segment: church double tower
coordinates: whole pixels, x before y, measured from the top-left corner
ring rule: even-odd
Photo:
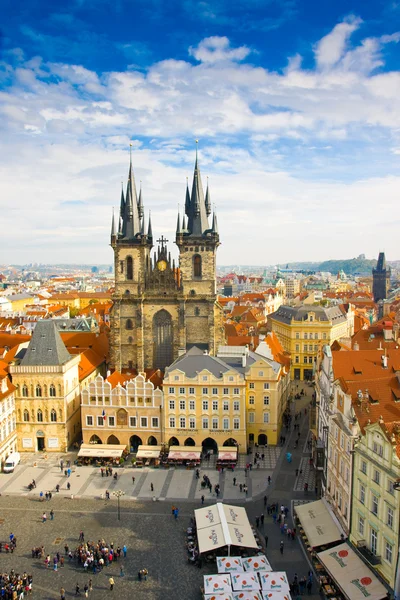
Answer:
[[[187,184],[184,215],[177,214],[176,243],[179,249],[179,266],[172,261],[166,245],[168,240],[161,236],[157,243],[157,249],[152,256],[153,236],[150,216],[146,226],[142,194],[137,195],[131,157],[126,194],[122,189],[119,215],[112,220],[111,243],[114,253],[115,287],[111,320],[111,367],[118,370],[135,369],[139,371],[154,368],[163,369],[174,361],[180,354],[195,345],[214,354],[224,340],[222,310],[217,302],[216,289],[216,251],[219,244],[219,238],[216,214],[213,214],[211,228],[209,221],[211,210],[210,194],[208,186],[204,197],[197,152],[191,194]]]

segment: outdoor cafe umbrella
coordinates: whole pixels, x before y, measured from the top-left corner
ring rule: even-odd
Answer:
[[[261,587],[263,591],[274,591],[279,592],[285,594],[290,594],[290,589],[289,584],[285,572],[260,572],[261,583]]]
[[[204,590],[205,594],[222,594],[232,591],[231,583],[231,579],[229,574],[219,575],[204,575]]]
[[[242,558],[238,557],[217,557],[217,563],[218,573],[223,573],[242,572],[244,571],[242,562]]]
[[[260,555],[243,559],[242,560],[243,566],[245,571],[272,571],[272,567],[267,559],[264,555]]]
[[[231,575],[232,581],[232,586],[234,591],[245,591],[260,590],[260,583],[256,571],[250,572],[251,571],[244,573],[234,573]]]

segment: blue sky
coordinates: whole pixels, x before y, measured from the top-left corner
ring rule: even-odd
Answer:
[[[121,181],[127,179],[129,142],[133,142],[133,158],[137,182],[142,181],[146,212],[151,210],[154,231],[172,240],[178,207],[183,205],[186,177],[193,174],[194,140],[198,137],[203,180],[207,175],[218,216],[222,243],[218,259],[219,264],[272,264],[279,261],[345,258],[365,253],[370,257],[385,249],[388,259],[397,259],[400,140],[400,4],[381,0],[359,2],[299,0],[164,1],[160,0],[78,0],[55,3],[28,0],[16,10],[14,1],[3,0],[0,33],[0,197],[3,219],[1,253],[4,262],[112,262],[108,245],[112,205],[118,206]]]

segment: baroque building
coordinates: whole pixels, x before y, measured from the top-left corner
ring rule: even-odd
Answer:
[[[197,153],[191,194],[187,185],[183,219],[178,213],[175,241],[179,249],[179,267],[171,259],[164,236],[160,237],[156,251],[152,256],[153,240],[151,217],[146,226],[142,192],[137,195],[131,157],[126,195],[122,190],[119,215],[117,219],[113,216],[111,235],[111,245],[114,252],[115,286],[111,316],[111,346],[110,367],[117,370],[134,369],[140,372],[150,368],[166,369],[181,353],[195,346],[214,354],[224,338],[222,309],[217,301],[216,286],[216,252],[219,242],[217,219],[214,212],[210,227],[211,205],[209,187],[204,196]]]

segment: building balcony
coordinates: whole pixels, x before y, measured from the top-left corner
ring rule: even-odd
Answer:
[[[370,549],[366,546],[361,545],[361,546],[357,545],[357,549],[360,554],[373,566],[377,566],[377,565],[381,564],[381,557],[372,553]]]

